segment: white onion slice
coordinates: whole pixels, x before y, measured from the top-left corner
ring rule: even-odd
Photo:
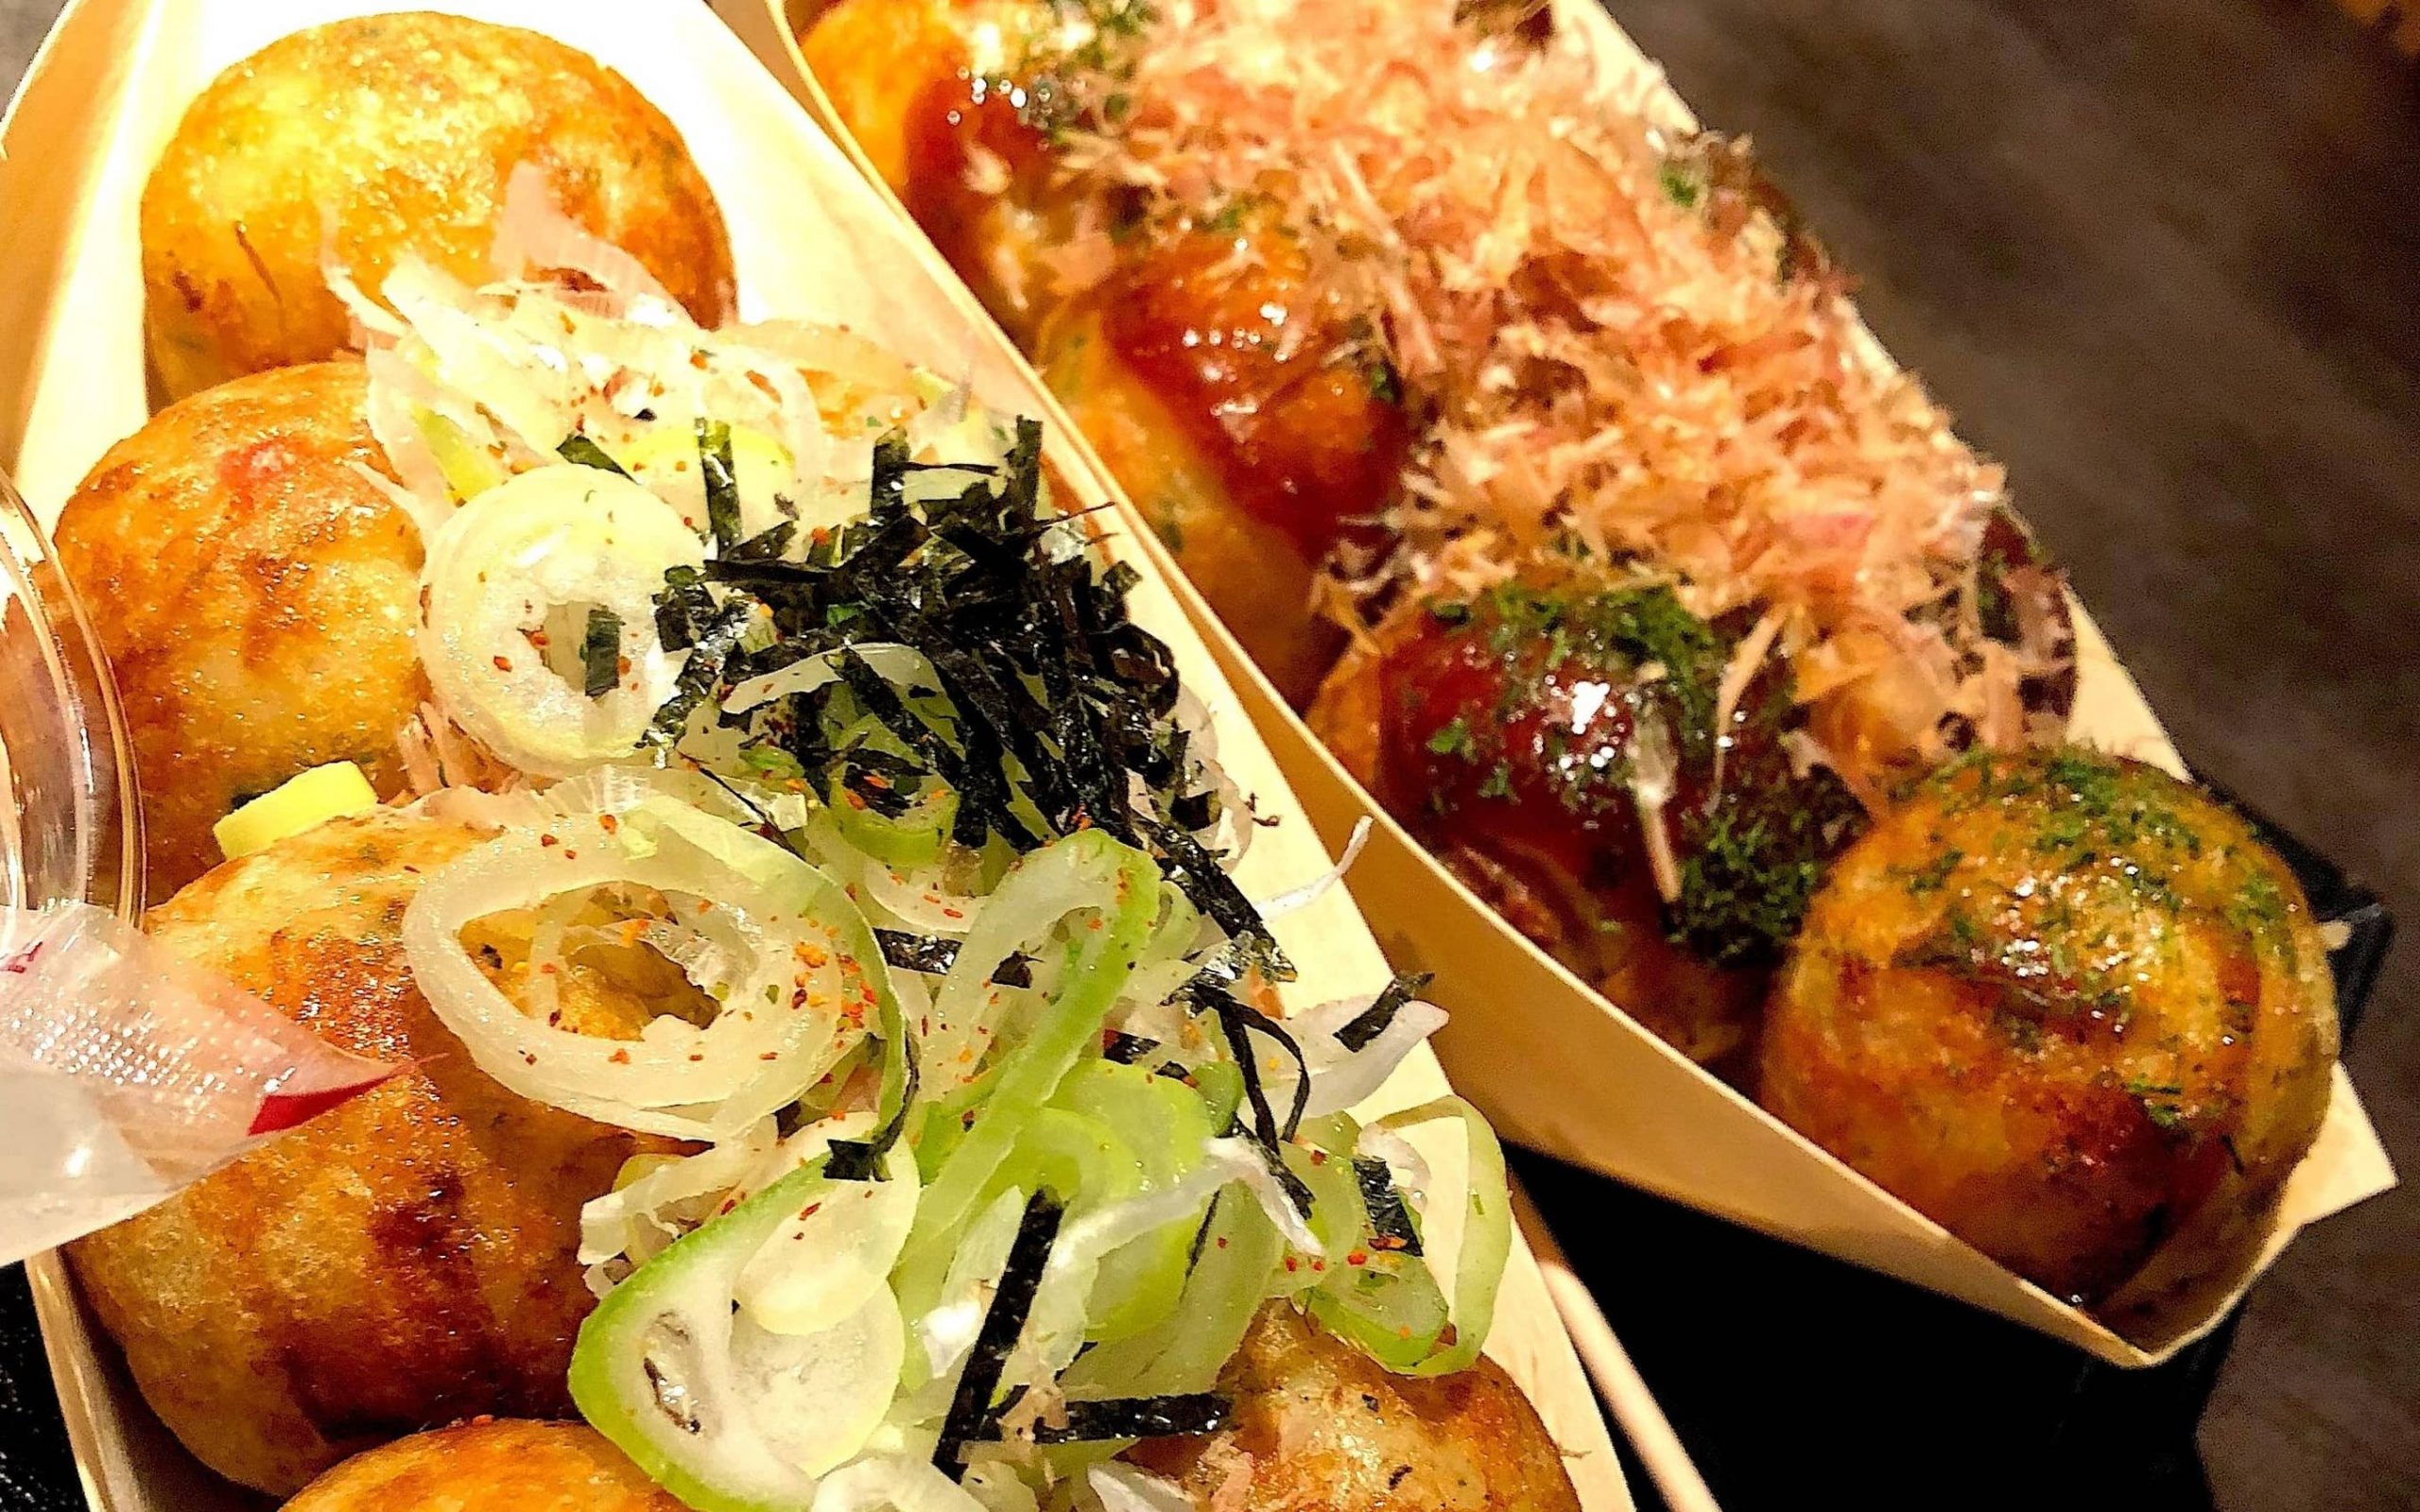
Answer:
[[[834,1192],[785,1220],[740,1271],[734,1287],[735,1302],[755,1324],[772,1332],[800,1335],[821,1332],[858,1311],[875,1291],[882,1290],[912,1227],[920,1186],[914,1159],[901,1146],[884,1163],[885,1180],[837,1183]]]
[[[954,1483],[927,1460],[868,1457],[844,1467],[821,1481],[810,1512],[987,1512],[985,1505],[960,1486]]]
[[[1104,1512],[1200,1512],[1199,1503],[1182,1486],[1128,1463],[1112,1462],[1091,1467],[1086,1477]]]
[[[621,815],[568,818],[541,831],[510,831],[428,877],[406,916],[404,936],[416,980],[437,1015],[464,1043],[480,1069],[515,1092],[602,1122],[680,1139],[728,1140],[803,1095],[859,1040],[890,990],[888,971],[870,928],[838,884],[777,845],[686,805],[658,798]],[[529,1017],[491,982],[460,942],[462,927],[478,919],[621,882],[711,902],[753,966],[704,1028],[667,1014],[654,1019],[637,1040],[615,1040],[579,1034]]]
[[[702,566],[702,547],[672,510],[647,490],[608,471],[562,464],[520,473],[458,510],[429,545],[424,575],[423,661],[440,703],[454,720],[508,765],[543,775],[562,776],[635,752],[656,710],[672,695],[685,654],[666,651],[657,633],[653,602],[671,568]],[[554,610],[586,605],[611,610],[620,621],[617,681],[596,699],[550,666],[544,650],[531,640]]]
[[[491,259],[498,274],[510,279],[527,272],[580,274],[610,291],[629,299],[650,298],[676,311],[681,305],[637,258],[586,231],[562,210],[541,167],[525,161],[514,167],[509,177]]]
[[[1371,1007],[1374,998],[1355,998],[1323,1003],[1282,1021],[1303,1050],[1303,1064],[1311,1077],[1305,1117],[1320,1117],[1352,1108],[1377,1091],[1403,1060],[1447,1022],[1445,1010],[1418,999],[1404,1003],[1384,1029],[1357,1051],[1347,1049],[1335,1034]],[[1261,1080],[1272,1106],[1288,1107],[1301,1072],[1290,1057],[1281,1052],[1262,1055]]]

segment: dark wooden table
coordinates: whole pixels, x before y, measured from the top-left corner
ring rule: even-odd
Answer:
[[[1862,284],[1872,325],[2014,472],[2020,496],[2192,760],[2377,887],[2409,927],[2420,925],[2420,92],[2410,65],[2318,0],[1608,0],[1710,123],[1754,134],[1769,167]],[[2403,1189],[2307,1234],[2254,1296],[2199,1436],[2211,1488],[2225,1512],[2420,1507],[2420,1189]],[[2420,992],[2409,946],[2389,961],[2350,1065],[2398,1163],[2420,1176]],[[1829,1466],[1806,1465],[1803,1503],[1860,1498],[1855,1466],[1898,1452],[1892,1421],[1878,1420]],[[0,0],[0,85],[12,82],[58,0]],[[37,1382],[0,1382],[0,1416],[15,1439],[46,1421]],[[1998,1467],[1978,1463],[1942,1482],[1934,1505],[1989,1504]],[[0,1507],[35,1506],[35,1489],[0,1472]],[[1959,1390],[1960,1362],[1942,1360],[1942,1390]]]

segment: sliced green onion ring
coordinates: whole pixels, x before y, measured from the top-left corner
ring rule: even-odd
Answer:
[[[778,845],[669,798],[651,798],[622,814],[565,819],[543,829],[509,831],[428,877],[406,915],[403,934],[416,980],[440,1019],[460,1039],[483,1071],[520,1094],[606,1123],[679,1139],[727,1140],[800,1098],[864,1037],[869,1021],[896,1023],[898,1010],[887,966],[870,925],[837,883]],[[461,929],[477,919],[620,883],[711,903],[696,921],[718,929],[750,968],[721,997],[720,1009],[704,1028],[670,1015],[658,1016],[634,1041],[605,1040],[557,1027],[527,1015],[490,981],[461,942]]]

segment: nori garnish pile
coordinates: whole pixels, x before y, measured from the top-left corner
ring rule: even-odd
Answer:
[[[880,813],[901,804],[927,774],[958,793],[953,840],[977,850],[995,834],[1020,851],[1090,827],[1153,852],[1167,875],[1270,979],[1294,976],[1262,919],[1195,833],[1216,820],[1185,732],[1172,718],[1180,688],[1169,649],[1131,619],[1124,599],[1139,577],[1123,564],[1097,574],[1087,554],[1050,549],[1064,518],[1041,515],[1041,425],[1020,420],[1014,448],[1001,469],[915,464],[900,432],[875,445],[869,515],[789,552],[790,536],[736,542],[700,572],[676,571],[657,601],[658,629],[666,646],[692,652],[673,696],[657,714],[651,740],[675,744],[695,709],[733,684],[821,654],[880,643],[909,645],[931,662],[952,715],[938,726],[854,651],[836,660],[840,680],[723,720],[771,754],[796,763],[816,793],[838,783]],[[910,505],[904,496],[909,474],[932,470],[967,479],[957,495]],[[878,721],[895,748],[836,745],[843,713]],[[751,626],[768,618],[773,640],[763,643]]]

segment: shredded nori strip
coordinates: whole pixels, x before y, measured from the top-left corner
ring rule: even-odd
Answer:
[[[1374,1157],[1354,1156],[1352,1161],[1374,1235],[1396,1251],[1417,1257],[1423,1253],[1417,1230],[1386,1160]]]
[[[740,543],[742,527],[731,429],[728,423],[700,419],[697,422],[697,438],[710,531],[719,554],[728,554]]]
[[[700,625],[693,618],[694,605],[686,596],[687,586],[673,581],[658,599],[658,633],[667,647],[681,648],[666,630],[668,616],[687,639],[682,643],[691,653],[675,683],[675,692],[654,714],[645,740],[651,746],[669,747],[682,738],[690,713],[716,692],[725,669],[751,623],[753,606],[745,598],[735,598],[719,607]]]
[[[960,1376],[932,1460],[954,1482],[963,1479],[962,1448],[991,1428],[997,1432],[992,1402],[1008,1358],[1021,1334],[1033,1303],[1065,1209],[1059,1198],[1046,1189],[1028,1198],[1006,1264]]]
[[[1432,978],[1432,973],[1398,973],[1367,1009],[1333,1032],[1332,1037],[1349,1052],[1357,1054],[1386,1031],[1399,1012]]]
[[[1205,1009],[1217,1015],[1241,1075],[1261,1143],[1272,1148],[1296,1134],[1307,1106],[1310,1074],[1299,1041],[1282,1024],[1228,991],[1197,976],[1179,989],[1178,997],[1199,1010]],[[1295,1061],[1299,1070],[1288,1116],[1280,1125],[1267,1097],[1249,1037],[1255,1032],[1276,1041]]]
[[[1288,982],[1296,979],[1296,971],[1278,947],[1257,911],[1201,841],[1174,824],[1146,821],[1141,828],[1162,855],[1163,870],[1184,889],[1189,899],[1219,926],[1272,981]]]
[[[596,442],[583,433],[575,433],[562,441],[556,450],[564,460],[582,466],[609,472],[627,478],[631,474]]]
[[[676,574],[659,601],[658,628],[669,649],[694,649],[677,698],[657,720],[657,743],[676,739],[692,708],[716,685],[868,642],[904,644],[931,662],[950,728],[939,730],[854,653],[836,662],[855,712],[872,715],[959,796],[952,839],[976,850],[995,833],[1021,851],[1087,827],[1151,848],[1168,877],[1273,981],[1294,976],[1257,913],[1195,834],[1219,817],[1173,715],[1179,690],[1172,654],[1129,617],[1124,599],[1140,576],[1130,565],[1097,573],[1088,553],[1053,549],[1068,517],[1040,517],[1042,427],[1020,420],[1013,450],[1002,468],[914,462],[903,433],[885,434],[873,447],[870,514],[789,552],[795,535],[729,543],[700,574]],[[838,720],[825,721],[839,689],[829,685],[727,720],[796,759],[818,792],[839,782],[879,806],[865,752],[833,748]],[[721,617],[739,603],[759,604],[771,620],[776,644],[754,653],[736,650],[738,623]],[[917,472],[959,473],[968,485],[956,495],[908,503],[906,482]]]
[[[897,1048],[905,1066],[904,1089],[900,1105],[885,1126],[869,1141],[830,1140],[826,1174],[833,1180],[883,1180],[880,1161],[900,1140],[917,1098],[921,1075],[914,1033],[904,1034]]]
[[[1043,1446],[1100,1442],[1122,1439],[1204,1435],[1223,1431],[1233,1415],[1233,1401],[1219,1393],[1193,1393],[1113,1400],[1069,1400],[1061,1406],[1064,1423],[1038,1422],[1031,1431],[1030,1441]],[[1023,1395],[1022,1387],[987,1420],[981,1440],[997,1442],[1004,1435],[1001,1419]]]
[[[619,681],[620,642],[623,623],[619,615],[602,607],[592,607],[587,617],[582,646],[583,694],[591,699],[599,698],[612,691]]]
[[[1112,1063],[1130,1065],[1134,1064],[1159,1047],[1160,1041],[1148,1038],[1130,1035],[1121,1031],[1112,1030],[1107,1032],[1102,1057]]]
[[[959,951],[959,942],[940,936],[922,936],[903,932],[877,928],[875,932],[890,966],[926,974],[945,974],[955,964]],[[1031,958],[1017,953],[1004,958],[989,979],[997,985],[1021,988],[1031,986]]]

